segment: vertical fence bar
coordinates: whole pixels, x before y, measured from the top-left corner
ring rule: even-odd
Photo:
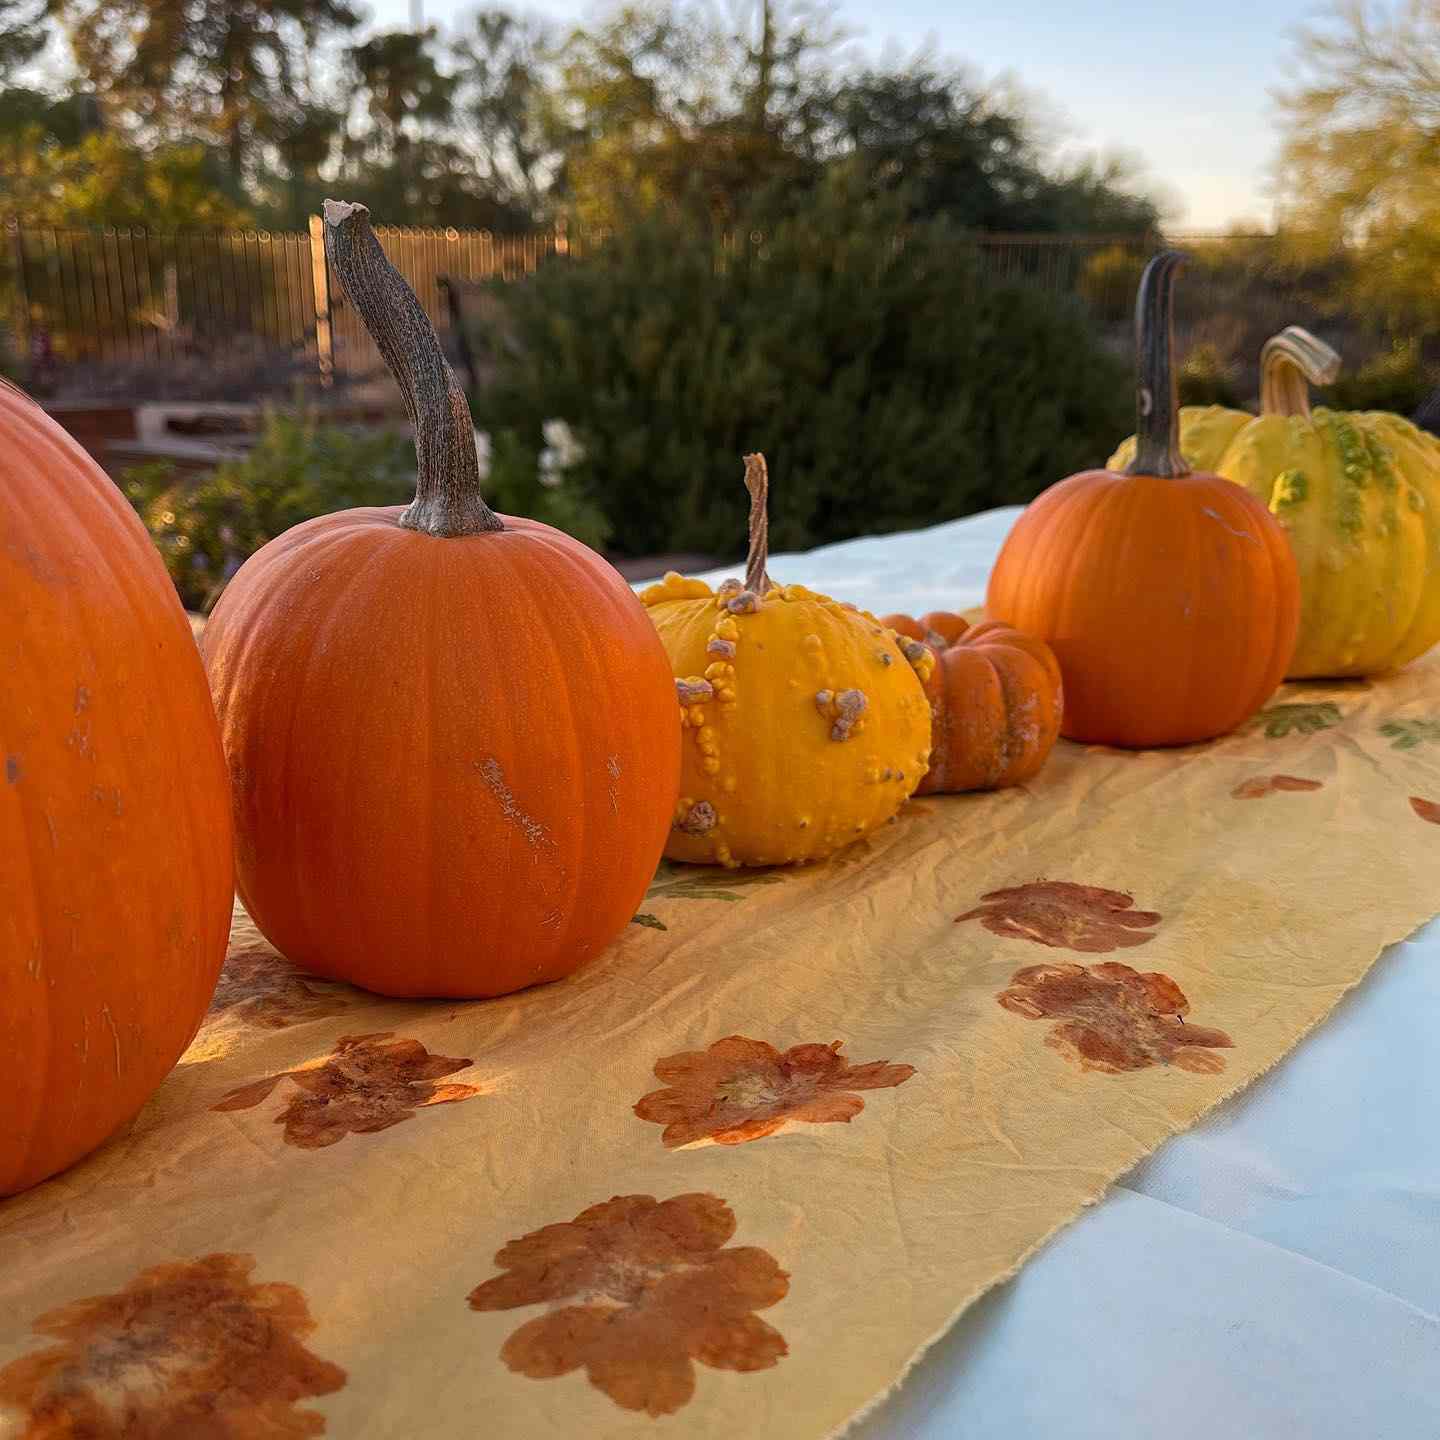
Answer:
[[[328,270],[324,241],[324,222],[322,217],[311,215],[309,219],[309,232],[317,358],[320,383],[323,388],[331,388],[334,376],[334,357]]]

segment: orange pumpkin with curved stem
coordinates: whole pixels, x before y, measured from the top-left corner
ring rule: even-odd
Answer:
[[[133,1118],[189,1044],[206,1012],[224,958],[234,896],[229,798],[215,718],[190,627],[151,540],[111,480],[38,405],[0,381],[0,830],[0,1196],[27,1188],[75,1162]]]
[[[1179,745],[1209,739],[1234,729],[1258,710],[1283,678],[1295,646],[1301,599],[1295,561],[1282,527],[1258,499],[1220,476],[1191,472],[1179,450],[1171,333],[1173,275],[1184,257],[1173,250],[1153,258],[1143,274],[1137,305],[1138,400],[1137,455],[1123,474],[1102,469],[1077,474],[1045,491],[1018,519],[993,566],[985,613],[1048,642],[1060,665],[1066,690],[1062,733],[1077,740],[1128,747]]]
[[[915,793],[948,793],[1008,787],[1032,778],[1041,769],[1058,736],[1063,706],[1061,674],[1053,653],[1044,642],[995,621],[971,626],[958,614],[932,611],[916,620],[906,615],[886,615],[881,624],[933,648],[937,662],[924,687],[933,712],[930,768]]]
[[[349,510],[303,523],[263,547],[236,573],[210,618],[204,642],[234,789],[240,894],[260,930],[300,967],[390,995],[486,997],[567,975],[625,929],[654,874],[674,813],[680,774],[679,710],[667,657],[641,605],[611,566],[576,540],[539,522],[493,514],[481,497],[472,417],[422,308],[375,241],[364,207],[326,202],[326,242],[332,266],[400,384],[414,421],[418,463],[417,497],[410,507]]]

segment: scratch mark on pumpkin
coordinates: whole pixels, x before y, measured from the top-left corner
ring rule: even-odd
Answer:
[[[482,762],[476,762],[476,768],[487,786],[496,797],[505,818],[518,826],[531,846],[553,843],[545,827],[522,809],[505,781],[499,762],[492,757]]]
[[[58,839],[53,816],[46,812],[44,816],[50,838],[52,849],[58,850]]]
[[[1201,507],[1201,513],[1216,521],[1220,526],[1236,537],[1256,545],[1260,543],[1257,537],[1247,530],[1239,530],[1230,525],[1214,510],[1208,507]]]
[[[107,1004],[102,1006],[101,1013],[111,1031],[114,1051],[115,1071],[117,1080],[121,1078],[121,1064],[120,1045],[117,1028]]]
[[[90,693],[87,687],[82,684],[77,684],[74,702],[74,715],[79,716],[88,709],[90,700]]]
[[[606,770],[612,781],[619,781],[622,772],[618,756],[612,755],[606,758]],[[612,812],[618,814],[619,810],[618,796],[614,784],[609,784],[607,789]]]

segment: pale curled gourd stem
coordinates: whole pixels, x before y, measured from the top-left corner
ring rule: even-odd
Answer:
[[[767,514],[768,472],[764,456],[758,452],[743,456],[745,468],[744,480],[751,499],[748,530],[748,552],[745,579],[745,589],[763,597],[772,584],[766,572],[768,556],[768,519]]]
[[[1308,418],[1311,413],[1309,387],[1332,384],[1341,372],[1341,357],[1334,349],[1302,327],[1291,326],[1270,338],[1261,349],[1261,414]]]
[[[1125,473],[1178,479],[1191,473],[1179,447],[1179,406],[1173,358],[1173,297],[1175,276],[1188,257],[1182,252],[1168,249],[1151,258],[1141,277],[1136,304],[1137,417],[1135,457]]]
[[[473,422],[467,400],[447,362],[436,333],[413,291],[387,258],[371,228],[366,206],[326,200],[324,206],[326,252],[331,266],[400,387],[414,431],[417,462],[416,498],[399,516],[400,526],[440,537],[457,537],[504,530],[504,524],[483,500]]]

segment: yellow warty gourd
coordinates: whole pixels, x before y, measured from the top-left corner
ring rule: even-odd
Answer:
[[[717,587],[672,573],[640,595],[673,665],[684,733],[681,794],[665,855],[672,860],[730,866],[780,864],[821,859],[891,819],[925,775],[930,753],[930,709],[922,683],[935,662],[927,646],[899,636],[869,614],[798,585],[774,585],[765,573],[767,477],[762,456],[746,456],[746,482],[751,494],[750,551],[745,582],[729,581]]]
[[[1301,577],[1302,607],[1297,649],[1286,674],[1291,678],[1365,675],[1403,666],[1440,641],[1440,442],[1399,416],[1382,412],[1342,412],[1310,407],[1308,385],[1333,382],[1340,359],[1327,345],[1295,326],[1268,341],[1263,351],[1260,416],[1216,406],[1183,408],[1180,413],[1181,448],[1188,462],[1239,483],[1267,505],[1289,536]],[[1133,436],[1117,449],[1108,467],[1123,466],[1134,452]]]

